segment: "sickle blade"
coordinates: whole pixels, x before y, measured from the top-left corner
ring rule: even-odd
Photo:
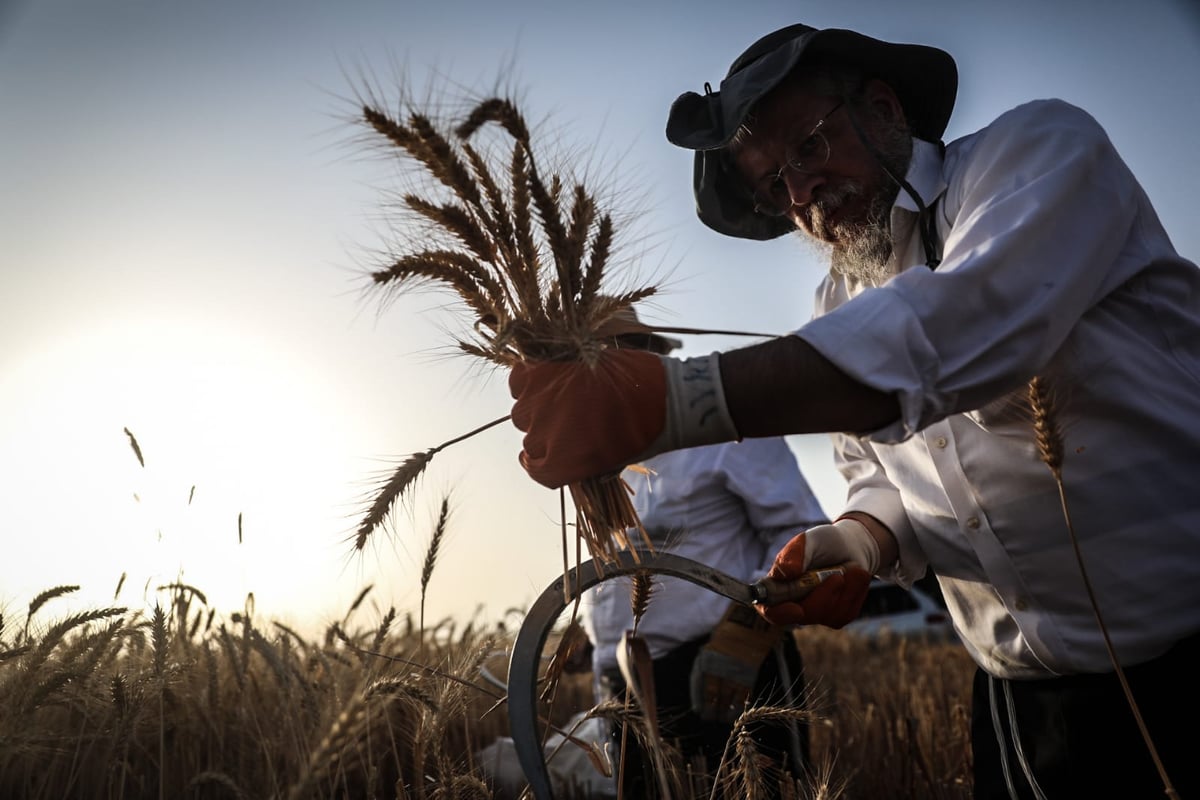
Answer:
[[[541,654],[551,629],[565,607],[584,591],[605,580],[642,571],[681,578],[748,606],[756,599],[751,586],[705,564],[673,554],[639,554],[637,558],[630,551],[620,551],[615,562],[601,566],[594,560],[587,561],[569,573],[571,585],[569,596],[564,591],[564,578],[560,576],[539,597],[530,608],[515,640],[509,666],[508,712],[514,748],[535,800],[553,800],[553,791],[545,761],[538,729],[537,682]]]

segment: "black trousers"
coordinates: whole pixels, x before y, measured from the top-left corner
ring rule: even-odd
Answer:
[[[972,733],[974,760],[974,800],[1109,798],[1157,799],[1166,797],[1165,787],[1115,673],[1083,675],[1028,681],[997,679],[979,670],[974,678]],[[1200,754],[1196,747],[1200,707],[1200,635],[1193,635],[1159,658],[1124,670],[1132,694],[1172,786],[1182,800],[1200,799]]]
[[[653,662],[659,725],[663,740],[679,748],[688,764],[703,760],[703,770],[711,779],[716,772],[732,730],[731,724],[702,720],[691,708],[689,679],[693,661],[706,641],[706,637],[684,644]],[[751,705],[785,705],[789,696],[797,703],[803,698],[805,686],[802,661],[792,636],[783,636],[780,645],[786,667],[786,679],[782,676],[775,653],[768,655],[759,671],[751,699]],[[808,764],[809,750],[807,725],[800,723],[794,730],[786,724],[758,725],[750,728],[757,749],[771,758],[777,769],[782,767],[798,778]],[[618,775],[625,800],[640,800],[659,797],[658,781],[654,773],[652,760],[641,748],[633,732],[629,731],[625,749],[625,765]],[[624,681],[618,671],[604,672],[603,682],[613,697],[624,699]],[[613,733],[613,758],[615,764],[620,758],[622,729],[615,723]],[[795,764],[797,748],[802,764]]]

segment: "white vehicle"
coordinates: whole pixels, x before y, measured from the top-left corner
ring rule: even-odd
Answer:
[[[955,641],[957,637],[946,609],[930,595],[916,585],[910,590],[879,580],[873,580],[859,617],[844,628],[857,635],[872,637],[882,635],[886,632],[898,636],[923,638],[933,641]]]

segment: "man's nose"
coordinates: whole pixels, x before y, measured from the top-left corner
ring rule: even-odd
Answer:
[[[825,182],[819,173],[802,172],[792,169],[785,169],[783,176],[784,183],[789,195],[792,206],[805,206],[812,202],[815,190]]]

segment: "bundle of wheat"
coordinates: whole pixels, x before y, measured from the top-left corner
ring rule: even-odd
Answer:
[[[360,119],[402,157],[416,163],[429,178],[430,193],[403,193],[402,206],[424,224],[420,235],[407,240],[419,243],[370,274],[374,288],[391,292],[433,284],[453,291],[474,317],[472,332],[454,342],[461,351],[505,368],[523,360],[577,360],[592,366],[605,345],[599,331],[617,315],[657,291],[651,284],[612,294],[605,284],[614,242],[614,216],[581,181],[567,187],[559,173],[546,179],[539,168],[525,118],[512,100],[491,97],[478,103],[457,126],[441,126],[431,115],[410,107],[401,115],[390,115],[373,102],[363,102]],[[627,530],[641,527],[629,499],[629,486],[615,473],[568,486],[576,509],[576,530],[593,557],[604,561],[629,544]],[[408,458],[382,485],[358,527],[355,546],[360,550],[395,502],[446,443]],[[503,158],[472,144],[480,129],[495,124],[511,144]]]

